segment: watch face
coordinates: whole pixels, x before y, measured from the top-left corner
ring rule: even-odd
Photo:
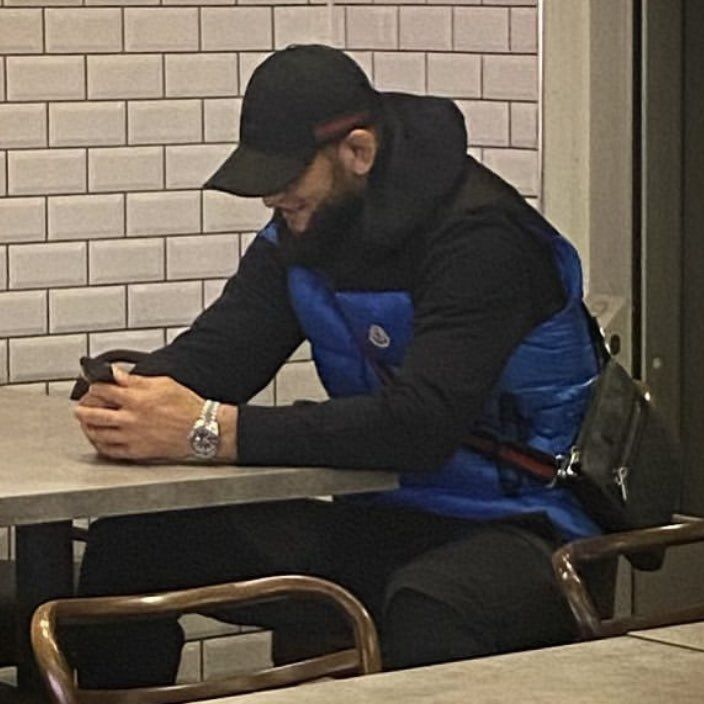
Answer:
[[[219,442],[218,434],[214,432],[206,426],[202,426],[194,429],[190,438],[191,445],[193,452],[197,457],[204,458],[213,458],[217,453]]]

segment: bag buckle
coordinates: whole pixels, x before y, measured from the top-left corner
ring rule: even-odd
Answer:
[[[573,446],[566,455],[556,455],[557,467],[555,477],[551,483],[551,487],[556,485],[559,482],[566,482],[577,478],[580,473],[578,469],[581,462],[581,454],[580,450],[577,446]]]
[[[627,482],[629,471],[629,466],[623,465],[614,469],[614,481],[620,491],[622,500],[624,505],[628,502],[627,486]]]

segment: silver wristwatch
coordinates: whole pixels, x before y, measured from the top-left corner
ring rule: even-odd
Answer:
[[[220,440],[220,432],[219,425],[217,421],[217,414],[220,403],[215,401],[205,400],[201,413],[199,417],[195,422],[189,436],[190,445],[194,456],[200,459],[212,459],[216,457],[219,448]]]

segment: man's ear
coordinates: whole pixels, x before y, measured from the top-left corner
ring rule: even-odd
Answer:
[[[355,176],[366,177],[372,169],[378,149],[378,140],[374,130],[367,128],[358,128],[353,130],[344,137],[339,146],[339,157],[347,171]]]

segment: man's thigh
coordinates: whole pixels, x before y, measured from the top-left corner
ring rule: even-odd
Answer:
[[[80,590],[82,594],[149,591],[197,586],[225,581],[292,572],[327,575],[331,570],[330,524],[333,520],[329,504],[316,501],[291,501],[208,508],[102,519],[91,526],[83,564]]]
[[[419,623],[425,618],[415,608],[415,613],[403,614],[403,604],[432,604],[432,612],[441,607],[444,613],[453,615],[447,622],[454,622],[453,630],[458,642],[456,657],[468,657],[544,646],[571,640],[574,635],[574,623],[566,603],[559,591],[551,568],[550,555],[555,544],[524,528],[503,524],[486,523],[472,526],[463,537],[423,553],[396,571],[389,581],[386,593],[382,629],[390,639],[417,641],[419,633],[413,622],[416,617]],[[442,633],[427,633],[427,640],[434,636],[441,642],[449,637]],[[404,649],[416,647],[412,644],[401,642],[400,647]],[[412,594],[421,595],[422,599],[408,598]]]

